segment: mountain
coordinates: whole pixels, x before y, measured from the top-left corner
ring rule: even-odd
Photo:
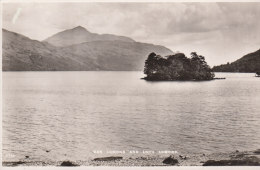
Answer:
[[[250,53],[235,61],[235,62],[224,64],[217,66],[215,66],[211,69],[215,72],[251,72],[256,73],[254,72],[260,71],[260,49],[252,53]]]
[[[19,34],[2,29],[2,35],[2,67],[3,71],[45,71],[58,70],[62,71],[69,70],[75,70],[76,67],[78,71],[79,70],[93,70],[97,67],[90,59],[86,59],[87,64],[77,60],[74,58],[73,54],[69,53],[65,55],[61,53],[59,49],[47,43],[43,43],[38,41],[29,39],[29,38]]]
[[[153,51],[163,55],[168,55],[174,53],[166,48],[162,46],[155,45],[137,42],[110,41],[93,41],[95,42],[90,42],[69,46],[61,48],[60,49],[64,54],[73,53],[77,59],[83,61],[86,59],[91,59],[95,64],[99,66],[98,69],[101,70],[124,71],[128,71],[143,70],[144,66],[144,62],[150,52]]]
[[[44,41],[49,43],[55,46],[68,46],[82,43],[86,42],[101,41],[117,41],[132,42],[136,42],[132,39],[127,37],[122,36],[118,36],[109,34],[98,34],[89,32],[88,30],[83,27],[79,26],[78,27],[60,32],[50,37],[45,40]]]
[[[87,42],[60,47],[55,46],[46,41],[40,42],[10,31],[3,29],[2,32],[3,41],[2,54],[2,67],[3,71],[93,71],[97,70],[130,71],[134,71],[143,70],[144,62],[149,53],[154,52],[164,55],[169,55],[174,53],[165,47],[161,46],[144,43],[136,42],[126,37],[126,41],[121,40],[103,40]],[[74,35],[76,29],[77,34],[82,31],[85,32],[82,28],[78,28],[73,29],[71,34]],[[67,35],[71,32],[67,29],[66,33]]]

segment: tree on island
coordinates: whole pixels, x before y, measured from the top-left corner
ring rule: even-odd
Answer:
[[[196,52],[191,52],[191,58],[187,58],[183,53],[178,53],[176,54],[163,57],[152,52],[153,53],[150,53],[146,61],[145,60],[144,74],[148,75],[144,78],[147,80],[155,81],[166,80],[212,80],[214,77],[214,73],[212,73],[210,68],[207,64],[204,56],[199,55],[198,56]]]

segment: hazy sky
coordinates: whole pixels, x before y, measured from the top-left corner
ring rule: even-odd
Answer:
[[[132,38],[137,41],[163,45],[169,48],[173,51],[178,51],[183,52],[187,55],[194,51],[206,57],[206,60],[211,66],[233,61],[250,52],[257,51],[260,47],[260,3],[25,3],[21,4],[13,3],[3,4],[3,27],[8,30],[20,33],[32,39],[42,40],[60,31],[81,25],[91,32],[100,33],[107,33],[127,36]]]

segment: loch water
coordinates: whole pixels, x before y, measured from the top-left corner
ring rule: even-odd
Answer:
[[[3,161],[13,160],[17,161],[28,155],[33,160],[85,160],[96,157],[101,157],[94,151],[103,151],[103,157],[106,151],[127,151],[134,150],[161,151],[165,150],[183,153],[204,153],[227,152],[238,150],[252,150],[260,148],[260,79],[249,73],[216,73],[216,77],[226,77],[226,80],[217,80],[196,82],[192,81],[178,82],[148,82],[141,79],[144,75],[140,72],[106,72],[99,71],[95,72],[3,72],[2,107],[3,105],[2,124]]]

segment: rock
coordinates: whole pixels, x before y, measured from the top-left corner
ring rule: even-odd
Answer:
[[[95,158],[94,161],[111,161],[120,160],[124,158],[122,157],[118,157],[110,156],[112,157],[107,157]]]
[[[183,155],[179,155],[180,158],[186,160],[187,158],[187,157]]]
[[[217,80],[225,79],[227,78],[214,78],[212,79]]]
[[[248,154],[244,153],[239,153],[234,156],[232,157],[237,158],[243,158]]]
[[[12,162],[2,162],[2,165],[5,166],[10,166],[11,167],[20,165],[26,163],[23,161],[14,161]]]
[[[260,149],[257,150],[253,152],[256,154],[260,154]]]
[[[255,162],[258,162],[260,165],[260,159],[258,157],[254,156],[253,156],[246,157],[246,161],[247,160]]]
[[[239,160],[223,160],[217,161],[213,160],[209,160],[204,163],[203,166],[258,166],[260,165],[259,161],[251,159],[252,158],[245,158],[247,159]]]
[[[26,159],[30,158],[28,157],[30,156],[25,156]]]
[[[46,150],[47,153],[51,151],[50,150]]]
[[[69,161],[63,161],[60,166],[80,166]]]
[[[174,165],[178,163],[178,160],[173,158],[174,157],[169,156],[171,157],[166,157],[168,158],[164,159],[163,163],[166,164]]]
[[[240,151],[236,150],[236,154],[237,153]]]

